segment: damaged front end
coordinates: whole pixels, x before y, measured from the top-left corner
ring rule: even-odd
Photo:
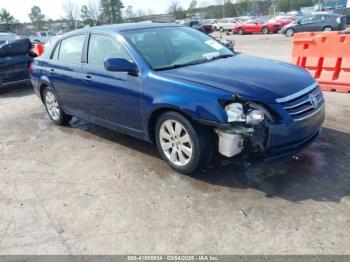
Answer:
[[[263,105],[252,102],[246,101],[240,97],[236,96],[234,101],[227,102],[223,105],[227,114],[227,125],[214,128],[218,138],[218,150],[221,155],[230,158],[238,155],[243,152],[248,153],[253,153],[257,155],[264,155],[266,146],[268,139],[268,122],[273,122],[273,116]]]

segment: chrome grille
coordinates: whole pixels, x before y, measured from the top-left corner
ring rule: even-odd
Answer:
[[[300,121],[305,119],[315,114],[321,110],[324,106],[324,98],[319,86],[315,83],[301,91],[286,97],[282,98],[276,100],[292,118],[296,121]]]

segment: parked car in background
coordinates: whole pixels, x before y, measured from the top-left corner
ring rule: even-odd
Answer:
[[[207,19],[202,21],[203,24],[207,24],[211,25],[214,31],[218,31],[219,30],[218,21],[217,19]]]
[[[219,20],[217,24],[218,28],[221,32],[227,31],[231,32],[233,29],[234,24],[238,23],[237,22],[237,19],[233,18],[224,18],[220,20]]]
[[[325,14],[317,14],[304,17],[292,23],[287,25],[282,28],[281,33],[288,36],[292,36],[296,33],[303,32],[313,32],[322,31],[326,32],[343,30],[347,27],[346,21],[346,17],[342,15],[323,13]]]
[[[47,42],[48,42],[51,37],[55,36],[55,34],[51,32],[45,31],[41,31],[43,32],[38,32],[34,35],[30,37],[30,40],[33,42],[45,44]]]
[[[348,25],[350,25],[350,7],[346,7],[348,8],[340,8],[333,11],[337,14],[346,16],[347,24]]]
[[[5,86],[24,83],[30,83],[29,78],[29,68],[30,64],[35,56],[31,51],[32,46],[29,39],[24,39],[20,40],[15,40],[10,43],[4,44],[0,46],[0,88]]]
[[[298,18],[294,16],[277,16],[272,18],[267,22],[272,24],[274,23],[279,24],[283,27],[298,20],[300,18]]]
[[[282,27],[280,24],[276,23],[264,23],[254,20],[248,20],[250,21],[240,23],[236,23],[233,28],[233,32],[240,35],[254,33],[262,33],[266,34],[271,33],[277,33]]]
[[[2,46],[2,45],[10,43],[19,39],[19,38],[16,34],[10,33],[0,33],[0,46]]]
[[[81,29],[64,35],[33,63],[31,77],[34,90],[45,106],[48,114],[52,121],[57,124],[67,123],[74,116],[156,144],[161,156],[178,172],[191,173],[206,166],[213,155],[221,155],[227,158],[246,159],[259,157],[264,160],[271,160],[293,154],[309,145],[318,135],[325,116],[325,104],[321,90],[315,80],[303,69],[297,66],[281,62],[235,54],[210,37],[191,28],[173,24],[137,23]]]
[[[198,30],[206,34],[209,34],[213,32],[214,31],[212,25],[213,24],[204,24],[202,23],[198,20],[185,20],[181,23],[180,23],[181,25],[193,28]]]

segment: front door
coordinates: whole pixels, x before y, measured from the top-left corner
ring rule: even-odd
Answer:
[[[131,56],[120,42],[112,36],[101,34],[91,34],[90,36],[87,54],[87,63],[83,65],[83,73],[82,75],[85,85],[84,95],[89,104],[88,109],[88,114],[94,119],[110,127],[120,127],[137,133],[143,130],[142,122],[140,95],[141,83],[141,76],[134,76],[124,72],[113,72],[107,71],[104,67],[104,61],[108,58],[122,58],[134,62]]]

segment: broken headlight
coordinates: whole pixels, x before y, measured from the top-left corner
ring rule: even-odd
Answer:
[[[255,110],[250,110],[246,116],[246,123],[250,125],[259,125],[261,123],[265,120],[265,116],[264,112],[260,110],[254,109]]]
[[[255,104],[249,104],[245,106],[244,107],[242,103],[231,103],[224,107],[227,114],[227,118],[229,123],[236,122],[247,123],[245,124],[252,125],[258,125],[262,123],[265,119],[266,117],[266,113],[264,109],[260,109],[258,105],[256,109]]]
[[[225,108],[225,110],[227,114],[228,120],[227,120],[229,123],[234,122],[245,122],[246,120],[245,113],[244,115],[243,105],[240,103],[230,103],[232,104],[228,104]]]

